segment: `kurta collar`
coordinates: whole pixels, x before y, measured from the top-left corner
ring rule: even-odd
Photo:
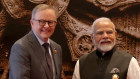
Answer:
[[[104,57],[114,54],[112,53],[116,50],[116,46],[115,46],[112,48],[113,49],[107,52],[103,55],[99,50],[96,50],[96,53],[98,57]]]

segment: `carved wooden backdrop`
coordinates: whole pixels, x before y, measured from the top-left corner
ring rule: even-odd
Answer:
[[[92,22],[99,17],[105,16],[111,18],[114,23],[115,23],[117,32],[118,32],[117,41],[117,46],[118,48],[123,50],[135,56],[139,63],[140,65],[140,0],[1,0],[0,11],[0,78],[5,79],[7,79],[8,75],[7,77],[9,67],[8,66],[8,62],[9,52],[12,45],[15,41],[27,33],[30,29],[29,21],[30,19],[31,11],[34,6],[38,4],[45,3],[51,5],[53,5],[58,11],[58,24],[55,32],[51,39],[53,39],[61,45],[63,49],[63,71],[62,73],[63,79],[71,79],[71,77],[73,73],[74,66],[77,59],[84,54],[89,53],[95,49],[95,48],[91,40],[91,39],[90,35],[92,31],[90,25],[91,27]]]

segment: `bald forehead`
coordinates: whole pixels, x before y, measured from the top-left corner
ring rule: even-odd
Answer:
[[[109,20],[100,20],[102,21],[98,21],[93,27],[95,32],[98,28],[99,29],[110,28],[114,30],[115,30],[115,27],[113,23]]]
[[[109,20],[103,20],[98,22],[94,25],[97,26],[101,25],[99,26],[105,26],[109,25],[113,27],[114,27],[114,24]]]

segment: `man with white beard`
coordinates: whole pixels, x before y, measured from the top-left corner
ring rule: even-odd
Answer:
[[[93,39],[94,44],[97,49],[91,53],[85,55],[80,58],[77,62],[75,66],[74,74],[72,79],[140,79],[140,68],[137,61],[133,56],[129,54],[124,52],[125,51],[118,50],[116,46],[115,47],[116,42],[117,32],[115,29],[115,25],[113,23],[110,19],[105,17],[101,17],[94,21],[94,22],[92,25],[93,30],[93,34],[91,36]]]

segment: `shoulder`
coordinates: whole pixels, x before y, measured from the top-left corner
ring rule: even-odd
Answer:
[[[60,44],[59,44],[54,41],[50,39],[51,46],[52,45],[53,45],[61,47]]]
[[[27,35],[26,35],[22,37],[16,41],[13,45],[13,46],[18,44],[19,45],[23,45],[27,43],[28,41],[27,42],[28,38],[27,40]]]
[[[130,54],[122,50],[116,49],[116,53],[119,55],[123,56],[124,57],[128,57],[132,58],[133,56]]]
[[[16,49],[14,50],[18,50],[19,48],[19,50],[24,49],[22,50],[28,49],[31,44],[32,44],[33,40],[31,39],[35,39],[34,40],[36,39],[31,37],[35,36],[30,32],[29,33],[25,35],[16,41],[12,46],[11,50]]]
[[[13,45],[12,44],[11,50],[15,50],[20,49],[18,50],[23,49],[25,48],[23,47],[26,47],[28,45],[26,40],[25,42],[26,38],[26,35],[16,41]]]
[[[93,51],[90,53],[85,54],[80,57],[79,62],[81,62],[82,60],[82,62],[86,61],[86,60],[91,58],[96,55],[96,51],[97,50]]]
[[[86,59],[90,54],[90,53],[86,54],[85,54],[81,56],[79,60],[81,61],[82,60]]]
[[[15,44],[24,45],[28,46],[29,44],[30,43],[36,41],[37,39],[31,30],[30,32],[25,35],[16,41],[14,44],[15,46]]]

